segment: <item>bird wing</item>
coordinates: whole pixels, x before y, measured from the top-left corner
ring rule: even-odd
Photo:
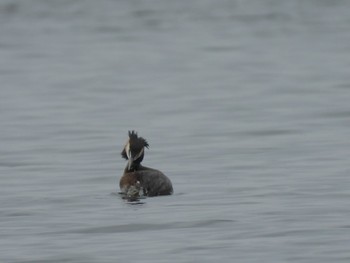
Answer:
[[[169,178],[166,176],[161,172],[157,170],[152,169],[150,170],[143,170],[137,171],[139,180],[144,191],[147,196],[168,195],[172,194],[173,192],[172,184]]]

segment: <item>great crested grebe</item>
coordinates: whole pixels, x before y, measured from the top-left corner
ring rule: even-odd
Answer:
[[[143,195],[147,196],[170,195],[173,193],[173,188],[170,179],[158,170],[146,167],[141,165],[141,163],[144,157],[144,153],[145,147],[148,148],[149,146],[148,142],[143,138],[138,136],[135,131],[128,131],[129,139],[121,153],[122,157],[129,161],[128,162],[124,170],[124,173],[120,180],[119,185],[122,192],[128,196],[134,197],[139,195],[140,190]]]

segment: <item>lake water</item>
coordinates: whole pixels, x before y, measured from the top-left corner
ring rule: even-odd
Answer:
[[[107,1],[77,1],[1,0],[0,8],[0,261],[14,263],[75,262],[248,262],[350,262],[350,8],[350,0],[271,0]],[[143,164],[161,170],[172,180],[175,193],[171,196],[142,199],[138,202],[127,202],[118,195],[118,182],[126,163],[119,155],[132,128],[150,142]]]

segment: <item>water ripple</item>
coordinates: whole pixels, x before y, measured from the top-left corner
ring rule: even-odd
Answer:
[[[190,222],[177,222],[173,223],[155,224],[135,224],[115,225],[99,227],[94,227],[81,229],[70,231],[68,232],[73,233],[81,233],[88,234],[95,233],[93,234],[111,233],[134,232],[150,231],[170,229],[196,228],[206,227],[224,224],[227,224],[235,222],[234,220],[202,220],[204,221]]]

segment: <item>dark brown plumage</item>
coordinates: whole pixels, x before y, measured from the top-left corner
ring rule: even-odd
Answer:
[[[149,147],[148,142],[143,138],[138,136],[135,131],[128,131],[129,139],[122,151],[121,154],[124,159],[128,160],[128,163],[121,178],[119,183],[121,191],[127,195],[130,193],[131,188],[134,195],[136,189],[140,191],[143,195],[148,196],[169,195],[173,193],[173,188],[170,179],[161,172],[155,169],[150,168],[140,165],[144,157],[144,149]]]

